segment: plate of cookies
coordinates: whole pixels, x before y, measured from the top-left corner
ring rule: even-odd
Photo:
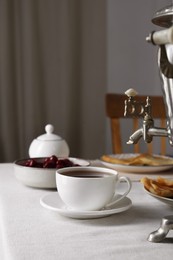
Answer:
[[[115,154],[105,155],[101,156],[100,160],[103,165],[107,167],[112,168],[120,172],[133,173],[149,173],[165,171],[170,169],[173,168],[173,159],[172,157],[153,154],[149,154],[143,153],[139,154],[135,153],[126,153],[124,154]]]
[[[144,189],[146,193],[160,201],[169,205],[169,206],[173,206],[173,179],[166,179],[161,177],[157,177],[157,179],[151,179],[147,177],[143,177],[140,182],[144,185]]]

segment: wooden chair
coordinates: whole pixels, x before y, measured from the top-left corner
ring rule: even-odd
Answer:
[[[112,139],[112,151],[114,154],[117,153],[123,153],[122,145],[121,130],[120,119],[125,118],[124,115],[124,103],[126,99],[127,101],[127,97],[125,94],[121,94],[110,93],[106,94],[106,112],[107,116],[110,120],[111,131]],[[160,123],[160,127],[165,127],[166,125],[166,115],[164,101],[162,96],[150,96],[152,104],[152,115],[153,119],[159,119]],[[133,129],[129,132],[129,136],[126,138],[128,139],[131,134],[138,129],[142,125],[139,125],[139,119],[135,118],[130,118],[133,122]],[[166,142],[167,138],[163,137],[161,137],[160,145],[161,143],[161,148],[159,152],[160,154],[165,155],[166,153]],[[139,143],[142,141],[138,141],[140,142],[132,146],[134,146],[134,150],[135,154],[140,152],[140,147]],[[152,154],[153,150],[153,144],[151,141],[151,143],[147,145],[147,152]],[[136,96],[136,100],[145,102],[146,98],[146,96]],[[153,141],[154,139],[155,138],[160,138],[160,137],[153,137]]]

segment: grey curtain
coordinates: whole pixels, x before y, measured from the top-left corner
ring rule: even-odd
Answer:
[[[68,143],[70,147],[70,156],[75,156],[89,158],[96,158],[104,152],[105,142],[105,126],[104,95],[106,90],[106,4],[104,0],[85,1],[75,0],[0,0],[0,162],[12,161],[19,158],[28,156],[28,149],[32,140],[38,136],[44,133],[44,128],[47,123],[53,124],[55,128],[55,133],[63,137]]]

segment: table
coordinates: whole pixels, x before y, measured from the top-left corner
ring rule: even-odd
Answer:
[[[173,254],[173,234],[171,230],[163,243],[152,243],[147,241],[148,234],[157,229],[163,216],[173,214],[173,208],[169,207],[163,203],[156,200],[144,192],[143,187],[139,181],[133,181],[132,189],[128,196],[132,200],[133,206],[127,211],[104,218],[85,220],[70,219],[53,213],[40,205],[39,201],[42,196],[51,192],[57,192],[53,190],[36,189],[24,186],[16,180],[13,171],[13,164],[8,163],[0,164],[0,260],[7,260],[71,260],[76,259],[85,260],[134,259],[146,259],[161,259],[172,260]]]

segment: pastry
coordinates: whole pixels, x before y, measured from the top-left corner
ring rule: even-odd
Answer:
[[[173,198],[173,180],[163,179],[165,178],[159,177],[156,179],[152,179],[145,177],[141,179],[141,182],[148,191],[159,196],[170,198]]]

